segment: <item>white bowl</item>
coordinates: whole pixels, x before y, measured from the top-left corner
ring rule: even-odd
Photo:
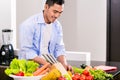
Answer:
[[[40,80],[43,75],[39,76],[20,76],[10,75],[10,77],[11,77],[15,80]]]

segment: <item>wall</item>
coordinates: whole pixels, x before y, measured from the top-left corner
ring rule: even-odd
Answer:
[[[85,52],[83,51],[91,52],[92,56],[92,60],[98,60],[105,61],[106,59],[106,4],[107,6],[106,0],[74,0],[67,0],[65,5],[65,9],[63,14],[60,18],[60,20],[63,25],[64,37],[64,41],[66,45],[66,49],[68,50],[81,51]]]
[[[16,0],[16,24],[17,28],[16,29],[17,31],[16,31],[18,35],[18,31],[20,30],[18,30],[18,26],[26,19],[32,15],[33,15],[40,12],[43,8],[44,2],[46,1],[42,0]],[[17,37],[17,40],[16,41],[18,45],[18,36]],[[16,46],[19,47],[19,45]]]
[[[0,0],[0,47],[2,44],[2,29],[7,28],[11,28],[11,0]]]
[[[83,51],[91,52],[92,56],[92,60],[96,60],[105,61],[106,59],[106,0],[66,0],[65,7],[65,9],[62,15],[59,19],[61,23],[63,26],[64,39],[66,50]],[[24,20],[30,16],[36,13],[40,12],[43,6],[43,4],[42,0],[17,0],[17,26]]]
[[[106,10],[107,12],[106,7],[107,5],[106,0],[76,0],[79,2],[77,2],[79,7],[77,11],[78,11],[77,14],[77,18],[78,24],[77,22],[78,42],[78,47],[80,50],[81,51],[90,51],[92,55],[92,60],[98,60],[105,61],[106,59]]]

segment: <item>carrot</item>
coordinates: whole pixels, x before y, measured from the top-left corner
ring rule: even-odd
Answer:
[[[38,69],[32,74],[35,76],[36,76],[44,70],[51,64],[48,63],[44,65]]]
[[[37,76],[39,75],[43,75],[44,74],[50,70],[51,69],[47,68],[46,69],[39,73]]]

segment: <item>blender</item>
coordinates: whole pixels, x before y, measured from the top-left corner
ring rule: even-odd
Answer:
[[[2,31],[2,35],[3,43],[0,50],[0,65],[4,65],[9,66],[10,64],[10,63],[14,57],[14,51],[13,47],[11,43],[11,36],[12,30],[10,29],[3,29]]]

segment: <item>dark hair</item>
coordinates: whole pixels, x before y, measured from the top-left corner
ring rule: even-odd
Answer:
[[[53,6],[55,4],[61,5],[64,4],[65,1],[63,0],[46,0],[46,4],[48,4],[48,6]]]

